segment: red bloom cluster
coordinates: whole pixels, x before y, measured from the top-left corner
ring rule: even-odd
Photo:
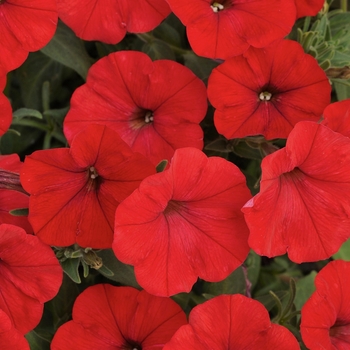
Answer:
[[[174,335],[169,343],[165,345],[164,350],[195,350],[199,349],[204,350],[226,350],[230,349],[241,350],[253,349],[266,350],[276,349],[291,350],[296,350],[300,349],[299,344],[291,332],[282,326],[270,322],[268,311],[259,302],[239,294],[233,295],[221,295],[195,307],[191,312],[189,318],[189,324],[181,327]]]
[[[301,332],[303,340],[309,350],[316,350],[320,349],[329,350],[344,350],[349,349],[350,338],[350,262],[339,260],[328,263],[317,275],[315,281],[316,290],[302,308],[301,313]]]
[[[12,110],[11,105],[9,101],[6,96],[2,93],[0,93],[0,112],[1,110],[0,119],[0,136],[4,134],[7,131],[11,124],[12,120]],[[1,77],[0,78],[0,91],[3,91],[6,85],[6,77],[5,75]]]
[[[21,227],[28,233],[32,233],[33,231],[31,226],[28,221],[27,217],[23,216],[14,216],[9,213],[11,210],[16,209],[28,208],[29,202],[29,197],[27,194],[11,189],[0,189],[0,224],[4,223],[8,224],[12,224]],[[0,156],[0,169],[4,169],[13,172],[13,176],[19,176],[21,169],[23,164],[21,163],[17,154],[10,155]],[[3,180],[4,184],[6,183],[6,179]],[[2,180],[0,174],[0,183]]]
[[[247,242],[248,232],[240,209],[250,196],[244,176],[235,165],[221,158],[215,157],[207,158],[201,151],[191,148],[184,148],[176,151],[168,170],[146,178],[137,190],[122,202],[116,212],[115,231],[113,249],[118,259],[125,263],[135,265],[135,275],[141,286],[154,295],[167,296],[182,292],[188,292],[199,277],[209,281],[219,281],[225,278],[245,260],[249,250]]]
[[[290,32],[295,21],[295,5],[294,0],[263,0],[247,1],[225,0],[211,1],[213,0],[167,0],[172,10],[187,28],[187,35],[192,48],[195,53],[201,56],[224,59],[242,54],[251,46],[258,48],[263,48],[284,37]]]
[[[40,321],[43,311],[43,303],[53,298],[57,293],[62,282],[62,270],[52,250],[36,237],[28,234],[21,228],[11,225],[4,224],[0,226],[0,284],[1,288],[0,309],[4,311],[9,317],[15,328],[22,334],[24,334],[33,329]]]
[[[31,156],[26,157],[21,174],[21,181],[25,190],[31,194],[29,206],[29,219],[37,236],[45,243],[56,246],[67,246],[77,243],[82,247],[103,248],[110,248],[112,243],[115,210],[119,203],[135,190],[143,179],[147,176],[155,173],[155,168],[148,160],[141,155],[132,151],[119,137],[115,132],[102,125],[89,125],[71,141],[71,148],[61,148],[34,152]]]
[[[264,158],[262,164],[262,177],[260,185],[260,192],[245,205],[243,209],[246,221],[250,230],[249,244],[258,254],[273,257],[288,252],[289,259],[298,263],[325,259],[333,255],[350,236],[350,140],[322,125],[311,122],[299,122],[289,136],[286,147]]]
[[[130,51],[121,51],[110,55],[98,61],[89,71],[86,84],[76,90],[71,101],[71,108],[65,119],[64,126],[65,134],[70,141],[84,126],[94,123],[106,125],[117,132],[121,137],[134,151],[142,153],[156,165],[163,159],[171,160],[175,149],[183,147],[194,147],[202,149],[203,145],[203,132],[199,124],[204,117],[207,109],[206,91],[205,86],[189,69],[175,62],[167,60],[160,60],[152,62],[148,56],[140,52]]]
[[[139,291],[130,287],[115,287],[104,283],[87,288],[76,300],[73,309],[73,319],[59,328],[52,342],[51,350],[59,350],[74,349],[78,350],[101,349],[107,350],[118,349],[144,349],[161,350],[179,327],[187,323],[185,314],[180,307],[171,299],[152,296],[144,291]]]
[[[29,52],[36,51],[45,46],[53,36],[55,32],[58,18],[57,8],[55,0],[4,0],[0,2],[0,31],[1,35],[0,42],[1,46],[0,53],[0,77],[21,65],[27,57]]]
[[[98,0],[87,1],[82,7],[81,0],[59,0],[57,4],[60,19],[70,27],[71,27],[77,36],[85,40],[98,40],[106,43],[115,44],[119,42],[123,39],[127,32],[134,33],[139,33],[151,31],[166,17],[171,13],[170,8],[165,0],[132,0],[105,0],[102,2]]]
[[[327,77],[314,58],[304,53],[303,48],[296,42],[285,40],[277,44],[264,49],[250,49],[242,56],[231,58],[213,70],[208,82],[208,96],[210,101],[216,109],[214,117],[214,122],[218,132],[229,139],[262,134],[268,139],[279,138],[286,138],[296,123],[303,120],[318,121],[324,109],[330,102],[331,87]]]

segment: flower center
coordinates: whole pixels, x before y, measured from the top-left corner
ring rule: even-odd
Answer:
[[[213,11],[214,12],[216,13],[223,10],[224,9],[224,5],[221,4],[217,2],[213,2],[215,3],[212,3],[211,7]]]
[[[132,130],[138,130],[142,128],[143,127],[151,125],[154,121],[154,116],[153,111],[149,110],[150,109],[137,108],[134,113],[130,117],[129,121],[129,125]]]
[[[184,209],[184,205],[183,202],[174,200],[170,200],[167,204],[166,208],[165,208],[163,213],[168,216],[174,214],[175,212],[175,214]]]
[[[142,346],[139,344],[133,341],[127,340],[125,344],[122,346],[122,350],[142,350]]]
[[[350,342],[350,324],[346,323],[349,321],[343,321],[345,322],[339,321],[337,321],[334,326],[331,327],[329,333],[330,337],[333,337],[343,341],[343,342],[348,343]]]
[[[222,0],[219,2],[215,1],[211,3],[211,6],[210,6],[215,13],[222,11],[222,10],[230,8],[232,5],[232,1],[230,0]]]
[[[99,176],[96,170],[93,166],[90,166],[87,171],[87,184],[86,184],[88,191],[97,190],[98,190],[99,186],[100,185],[102,180]]]
[[[146,113],[144,119],[146,124],[153,122],[154,118],[153,120],[153,113],[150,111],[146,111]]]
[[[259,99],[262,101],[270,101],[272,97],[272,94],[271,93],[267,91],[264,91],[259,94]]]
[[[89,174],[90,178],[94,180],[95,179],[98,177],[98,174],[96,170],[92,165],[89,169]]]
[[[0,0],[0,5],[4,3],[5,3],[6,0]]]

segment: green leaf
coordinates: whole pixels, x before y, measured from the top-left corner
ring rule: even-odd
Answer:
[[[247,275],[249,280],[251,284],[251,288],[252,290],[255,286],[258,280],[260,272],[261,266],[261,256],[260,256],[253,251],[251,250],[244,264],[246,266],[247,270]]]
[[[238,142],[232,146],[232,152],[239,156],[240,157],[250,159],[255,159],[261,161],[262,157],[260,150],[258,148],[254,148],[250,147],[244,140],[242,142]]]
[[[25,117],[34,117],[40,119],[44,118],[43,117],[41,113],[37,110],[28,108],[21,108],[13,112],[13,117],[19,119],[21,119]]]
[[[29,209],[27,208],[17,208],[19,209],[14,209],[9,211],[10,214],[14,216],[28,216],[29,212]]]
[[[229,141],[225,138],[220,136],[218,138],[212,141],[205,145],[205,150],[211,151],[215,151],[228,153],[232,151]]]
[[[276,301],[274,297],[270,294],[265,295],[259,296],[253,298],[263,304],[268,311],[271,311],[276,305]],[[278,298],[281,302],[286,302],[289,298],[290,294],[289,291],[276,291],[278,292],[274,292],[274,293]]]
[[[242,267],[239,267],[224,280],[220,282],[213,283],[205,282],[203,284],[203,294],[208,294],[216,296],[223,294],[246,294],[247,288],[247,283],[245,275]]]
[[[346,53],[338,51],[335,51],[334,56],[331,61],[332,65],[332,67],[342,67],[346,66],[350,64],[350,51],[347,51]]]
[[[26,149],[34,145],[37,139],[39,139],[42,134],[42,131],[37,129],[20,126],[15,126],[16,129],[11,132],[8,132],[0,138],[0,144],[1,154],[11,154],[15,153],[20,154],[24,153]],[[16,134],[14,131],[18,132],[20,134]]]
[[[62,73],[63,66],[40,52],[33,52],[35,53],[30,53],[28,58],[22,66],[16,71],[20,86],[23,101],[26,108],[41,110],[42,106],[42,86],[44,82],[49,81],[50,85],[52,91],[61,87]]]
[[[11,128],[7,130],[7,133],[11,133],[16,136],[20,137],[21,135],[22,134],[18,131],[14,129],[11,129]],[[15,152],[8,152],[11,153],[17,153]]]
[[[27,340],[30,346],[30,349],[33,350],[50,350],[50,342],[43,338],[33,330],[25,335],[25,337]]]
[[[68,259],[60,263],[65,273],[69,276],[71,280],[78,284],[82,283],[81,282],[81,279],[79,273],[80,258],[77,258],[73,259]]]
[[[338,251],[337,253],[332,256],[335,259],[339,259],[347,261],[350,261],[350,239],[343,243],[341,247]]]
[[[331,63],[330,60],[326,59],[328,60],[325,60],[321,62],[321,60],[318,61],[320,66],[324,71],[331,67]]]
[[[174,53],[168,44],[162,41],[157,39],[153,39],[143,45],[142,50],[145,53],[153,60],[163,59],[176,60],[175,55]]]
[[[78,285],[69,278],[68,275],[64,274],[63,282],[59,291],[57,295],[50,301],[45,304],[46,309],[50,310],[53,320],[53,332],[55,332],[59,326],[71,319],[72,309],[74,302],[76,298],[79,294],[79,290]]]
[[[163,21],[162,23],[153,30],[153,35],[157,38],[165,42],[175,46],[177,47],[181,47],[181,38],[177,30],[172,27],[167,21]]]
[[[192,52],[190,52],[183,55],[184,62],[187,67],[193,71],[193,73],[197,75],[200,79],[204,81],[208,79],[209,76],[213,69],[219,65],[219,62],[206,58],[200,57],[196,55]]]
[[[74,70],[85,80],[87,75],[88,70],[92,64],[94,62],[87,53],[84,46],[83,41],[76,37],[73,31],[60,21],[59,21],[55,35],[52,39],[41,51],[42,52],[49,57]]]
[[[336,38],[341,42],[346,42],[349,46],[350,28],[350,13],[348,12],[346,13],[339,13],[331,17],[329,21],[332,37],[333,39]]]
[[[168,162],[165,158],[165,160],[160,161],[156,167],[156,171],[157,173],[162,172],[164,171],[168,163]]]
[[[97,254],[102,260],[103,265],[107,267],[111,271],[115,274],[111,277],[110,274],[105,274],[103,270],[99,269],[100,270],[96,270],[109,279],[119,283],[123,285],[130,286],[140,289],[142,289],[137,282],[134,274],[134,270],[132,266],[121,263],[115,256],[111,249],[108,249],[99,251]]]
[[[309,298],[311,295],[315,290],[314,281],[317,274],[314,270],[310,274],[297,280],[296,285],[296,295],[294,300],[294,304],[295,304],[297,310],[301,310],[302,307]]]
[[[187,308],[191,295],[190,293],[180,293],[171,297],[176,303],[180,305],[183,310],[185,310]]]
[[[334,79],[332,80],[337,96],[339,101],[349,98],[350,98],[350,86],[349,82],[345,81],[337,81]]]
[[[62,126],[64,118],[68,112],[69,108],[70,107],[64,107],[66,108],[56,109],[51,109],[44,112],[43,113],[44,116],[47,117],[52,118],[56,121],[58,125]]]

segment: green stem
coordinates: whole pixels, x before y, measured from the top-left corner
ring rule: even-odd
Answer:
[[[50,108],[50,85],[49,81],[45,81],[42,86],[42,98],[43,112],[45,112],[49,110]]]
[[[288,322],[295,317],[301,314],[301,311],[295,311],[291,313],[287,316],[288,317],[283,320],[286,322]]]
[[[43,149],[50,149],[51,143],[52,134],[51,132],[47,132],[44,138],[43,147]]]
[[[135,34],[139,39],[148,44],[155,40],[163,41],[160,39],[158,39],[148,33],[141,33],[139,34]],[[192,53],[192,50],[188,50],[182,49],[167,42],[165,43],[174,51],[179,54],[185,54]]]
[[[305,17],[304,21],[303,30],[304,33],[308,31],[311,21],[311,17],[310,16],[306,16],[308,17]]]
[[[63,134],[59,132],[55,131],[52,132],[52,137],[53,137],[64,144],[67,144],[67,141]]]
[[[13,120],[12,125],[16,125],[29,126],[46,132],[48,131],[48,127],[45,125],[39,122],[37,122],[33,120],[23,119],[19,119],[21,120]]]
[[[341,9],[345,12],[347,12],[347,0],[341,0]]]
[[[278,324],[281,319],[283,309],[282,304],[280,300],[276,294],[272,291],[270,289],[269,293],[273,298],[277,307],[278,311],[277,315],[273,318],[272,322]]]

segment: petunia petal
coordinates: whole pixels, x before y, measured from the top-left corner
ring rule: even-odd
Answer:
[[[145,289],[153,294],[163,296],[175,294],[184,291],[189,291],[198,277],[211,281],[218,281],[223,279],[243,262],[248,252],[246,244],[247,234],[245,224],[241,219],[240,208],[249,197],[244,178],[234,165],[220,158],[208,158],[197,149],[185,148],[176,151],[168,170],[145,179],[134,193],[122,202],[116,212],[115,234],[113,248],[118,258],[123,262],[134,265],[137,280]],[[134,207],[139,207],[138,216],[134,215]]]
[[[310,122],[299,122],[289,136],[286,147],[266,157],[262,163],[262,176],[260,193],[245,205],[243,209],[246,221],[250,229],[249,245],[259,254],[271,257],[288,252],[289,258],[296,262],[315,261],[328,258],[337,251],[342,243],[349,237],[350,221],[350,203],[344,194],[350,191],[350,186],[348,176],[350,161],[349,151],[350,141],[346,138],[321,125]]]

